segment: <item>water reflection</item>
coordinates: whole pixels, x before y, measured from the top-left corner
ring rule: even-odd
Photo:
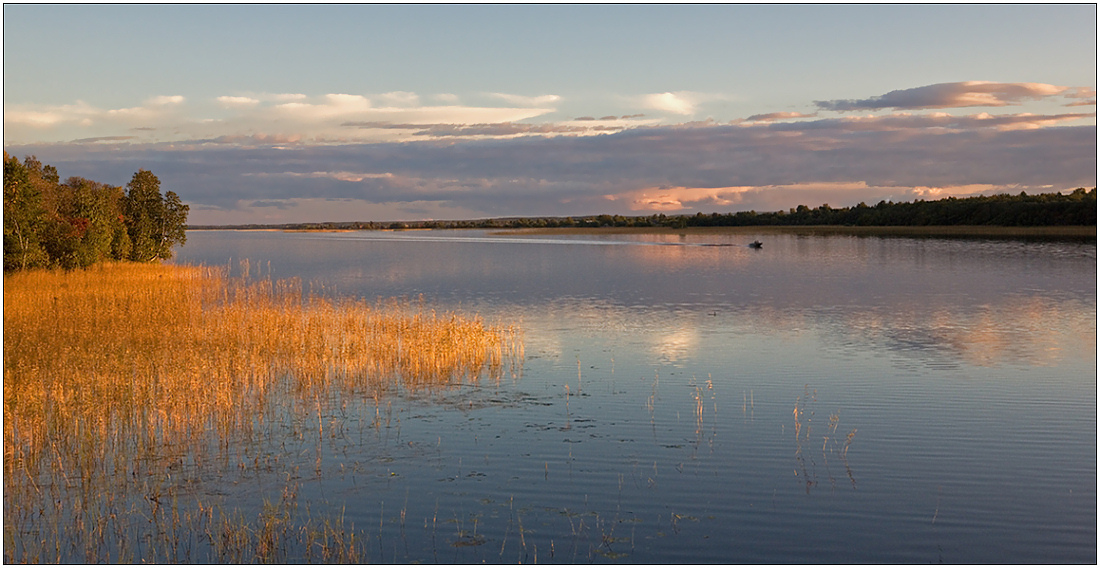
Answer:
[[[1096,340],[1095,309],[1078,301],[1057,301],[1049,297],[1007,296],[997,302],[974,307],[954,305],[899,305],[887,310],[880,306],[786,310],[770,306],[719,306],[709,313],[674,310],[656,311],[636,306],[617,306],[603,302],[575,300],[557,302],[526,308],[523,317],[529,354],[560,358],[578,333],[619,335],[623,342],[640,345],[653,361],[671,363],[700,358],[700,350],[721,348],[721,341],[735,341],[737,336],[762,335],[782,341],[796,341],[810,332],[838,351],[877,350],[938,365],[993,367],[1007,365],[1054,366],[1067,361],[1094,361]]]
[[[984,367],[1008,365],[1054,366],[1066,361],[1094,361],[1096,340],[1095,309],[1078,301],[1056,301],[1050,298],[1031,296],[1009,296],[996,303],[974,307],[948,306],[900,306],[888,311],[868,310],[837,315],[833,321],[824,322],[838,337],[838,342],[859,342],[871,347],[878,346],[895,353],[940,364],[947,362],[956,366],[963,364]]]
[[[695,328],[680,328],[669,333],[661,334],[655,338],[656,342],[650,350],[657,356],[658,360],[665,362],[674,362],[682,360],[694,355],[699,343],[699,331]]]
[[[275,277],[297,276],[327,292],[368,297],[423,296],[429,305],[521,324],[526,354],[523,376],[431,393],[407,393],[363,410],[347,400],[348,416],[362,414],[359,438],[324,451],[325,469],[301,488],[314,505],[347,510],[358,526],[375,527],[376,560],[461,562],[619,560],[631,562],[920,562],[1095,561],[1096,244],[756,235],[495,236],[481,231],[445,232],[312,234],[193,232],[180,260],[224,265],[229,258],[270,262]],[[742,246],[757,237],[766,243],[761,251]]]

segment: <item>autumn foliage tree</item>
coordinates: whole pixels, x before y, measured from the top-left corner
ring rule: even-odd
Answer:
[[[31,156],[21,162],[4,152],[4,271],[38,267],[79,268],[106,260],[152,261],[171,257],[173,245],[184,243],[188,207],[171,191],[161,196],[159,180],[148,170],[139,170],[125,189],[79,177],[71,177],[61,184],[56,170]]]

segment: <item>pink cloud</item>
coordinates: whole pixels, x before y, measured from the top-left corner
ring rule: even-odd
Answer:
[[[883,95],[862,99],[814,101],[820,109],[844,112],[850,111],[890,109],[906,109],[910,110],[925,109],[975,107],[997,107],[1015,105],[1027,100],[1036,100],[1072,92],[1070,88],[1040,83],[1002,83],[982,81],[961,82],[936,84],[908,89],[891,91]]]
[[[472,216],[685,213],[740,210],[775,211],[800,204],[844,206],[975,193],[1055,191],[1096,185],[1096,113],[969,115],[930,112],[723,124],[708,121],[627,129],[602,136],[560,135],[556,127],[595,126],[597,121],[525,125],[513,122],[383,121],[342,122],[341,132],[356,132],[359,126],[381,130],[402,128],[413,143],[317,144],[313,138],[263,135],[154,144],[102,140],[96,143],[8,147],[16,156],[33,154],[67,174],[119,184],[155,158],[166,187],[178,188],[182,198],[195,205],[195,222],[200,222],[200,205],[230,211],[249,203],[291,199],[350,200],[362,211],[386,211],[359,217],[364,220],[385,220],[392,210],[372,209],[373,205],[429,201],[452,211],[473,211]],[[289,220],[304,219],[302,209],[267,208],[263,210]],[[413,138],[412,132],[434,130],[432,134]]]
[[[836,206],[846,206],[861,202],[875,203],[880,200],[909,201],[920,199],[940,199],[950,197],[966,197],[980,194],[1015,193],[1022,189],[1017,185],[971,184],[936,186],[879,186],[858,182],[806,182],[793,184],[705,188],[701,187],[652,187],[629,190],[603,196],[607,201],[627,203],[630,211],[638,214],[657,213],[688,213],[700,211],[758,210],[763,211],[783,210],[795,204],[818,205],[830,202]]]
[[[1068,99],[1085,99],[1072,102],[1066,104],[1067,107],[1082,106],[1096,106],[1097,102],[1097,93],[1095,88],[1087,87],[1077,87],[1063,96]]]
[[[751,187],[723,187],[711,188],[689,187],[661,187],[631,190],[605,196],[606,200],[626,202],[630,211],[646,211],[655,212],[678,211],[686,208],[706,206],[711,207],[728,207],[741,201],[741,194],[752,189]]]
[[[816,113],[812,114],[806,114],[798,112],[775,112],[771,113],[752,115],[745,119],[746,121],[761,122],[767,122],[779,120],[798,118],[808,118],[817,116]]]

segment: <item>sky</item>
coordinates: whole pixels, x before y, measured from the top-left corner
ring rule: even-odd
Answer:
[[[634,4],[470,5],[81,5],[4,4],[4,150],[17,158],[32,155],[70,175],[123,186],[138,169],[148,169],[190,206],[190,224],[223,224],[405,220],[612,214],[635,215],[785,210],[801,204],[841,206],[983,194],[1062,191],[1097,185],[1096,89],[1097,17],[1095,4],[843,5]]]

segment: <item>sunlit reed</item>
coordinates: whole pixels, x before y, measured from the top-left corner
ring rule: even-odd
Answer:
[[[223,449],[234,439],[249,439],[275,399],[318,413],[318,435],[323,436],[322,404],[335,392],[360,394],[377,399],[389,389],[425,389],[501,376],[516,369],[523,350],[515,328],[487,326],[482,320],[429,310],[422,305],[393,300],[371,304],[363,300],[326,298],[304,293],[300,281],[229,279],[222,268],[168,265],[108,264],[81,271],[28,271],[4,276],[4,400],[5,558],[23,534],[37,534],[37,527],[25,525],[28,512],[49,496],[85,499],[73,509],[87,509],[87,499],[110,494],[110,487],[183,462],[200,467],[212,439]],[[101,559],[92,550],[87,559]]]
[[[808,494],[812,487],[817,485],[816,460],[803,454],[803,444],[810,442],[814,412],[813,407],[817,400],[817,390],[811,391],[809,385],[806,385],[804,394],[797,398],[793,413],[796,442],[795,456],[799,467],[795,473],[802,476]],[[829,466],[828,455],[838,453],[852,486],[856,485],[853,473],[847,461],[847,452],[858,429],[853,429],[846,435],[843,447],[837,452],[837,431],[841,417],[838,411],[831,414],[823,438],[821,459],[825,467]],[[835,481],[830,474],[830,481]]]

